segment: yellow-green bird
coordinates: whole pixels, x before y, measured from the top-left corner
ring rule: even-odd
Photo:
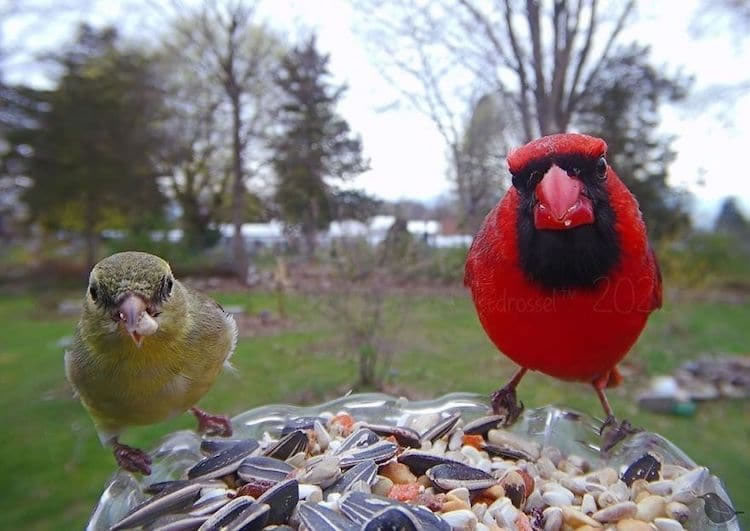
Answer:
[[[122,252],[103,259],[91,271],[82,313],[71,348],[65,355],[65,368],[67,377],[91,416],[103,444],[112,446],[117,463],[124,469],[150,474],[151,460],[147,453],[119,442],[120,431],[129,426],[151,424],[190,410],[197,416],[200,431],[223,436],[232,435],[231,423],[227,417],[210,415],[194,406],[209,389],[234,350],[237,337],[237,323],[215,301],[188,288],[175,279],[167,262],[157,256],[140,252]]]

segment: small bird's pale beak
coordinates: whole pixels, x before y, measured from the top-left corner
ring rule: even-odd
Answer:
[[[150,335],[154,333],[158,327],[156,321],[146,311],[147,306],[143,299],[136,295],[130,294],[119,304],[119,315],[120,319],[124,324],[125,329],[139,348],[142,344],[144,336]]]
[[[584,186],[580,180],[570,176],[565,170],[553,164],[536,187],[535,192],[538,201],[534,208],[534,221],[536,229],[563,230],[594,222],[593,206],[590,199],[584,195]]]

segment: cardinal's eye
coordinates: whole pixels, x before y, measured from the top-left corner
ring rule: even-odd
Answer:
[[[607,162],[605,158],[601,156],[598,160],[596,164],[596,174],[598,178],[602,180],[606,179]]]
[[[91,297],[93,301],[97,302],[98,292],[98,288],[95,283],[90,285],[89,292]]]

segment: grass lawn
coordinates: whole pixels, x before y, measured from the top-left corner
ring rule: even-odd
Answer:
[[[67,387],[63,372],[61,338],[71,334],[76,317],[60,317],[55,310],[62,295],[39,295],[0,295],[0,448],[0,475],[5,481],[0,503],[0,527],[11,529],[81,529],[114,468],[112,454],[100,446],[90,421]],[[609,394],[616,411],[636,424],[661,433],[724,479],[737,508],[750,510],[750,401],[720,401],[702,404],[693,418],[661,416],[638,411],[632,399],[646,376],[668,371],[688,359],[711,353],[750,353],[750,304],[681,297],[653,316],[645,333],[629,357],[629,367],[639,375]],[[239,375],[224,374],[200,405],[209,410],[234,414],[257,405],[275,402],[317,402],[346,391],[357,376],[357,365],[337,340],[337,324],[323,318],[315,303],[298,296],[289,300],[290,326],[240,340],[234,360]],[[431,397],[454,391],[491,392],[513,373],[512,363],[498,355],[477,322],[467,294],[414,295],[394,301],[403,320],[396,342],[396,353],[387,385],[415,397]],[[584,385],[563,384],[533,373],[523,381],[518,391],[528,408],[556,403],[600,416],[600,408],[593,392]],[[194,427],[194,418],[186,415],[160,425],[130,430],[122,441],[148,449],[171,430]],[[274,308],[272,294],[217,294],[223,303],[241,304],[251,313]],[[750,527],[746,514],[743,524]]]

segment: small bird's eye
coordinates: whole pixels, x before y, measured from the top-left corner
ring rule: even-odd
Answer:
[[[93,301],[96,301],[98,296],[98,289],[96,285],[97,284],[91,284],[89,290],[90,295]]]
[[[580,168],[576,167],[573,167],[571,171],[572,175],[577,176],[575,177],[580,176],[581,172]]]
[[[604,157],[600,157],[596,164],[596,174],[598,178],[602,180],[606,179],[607,162]]]
[[[173,281],[171,277],[167,277],[165,282],[166,292],[167,294],[171,294],[171,293],[173,286]]]

